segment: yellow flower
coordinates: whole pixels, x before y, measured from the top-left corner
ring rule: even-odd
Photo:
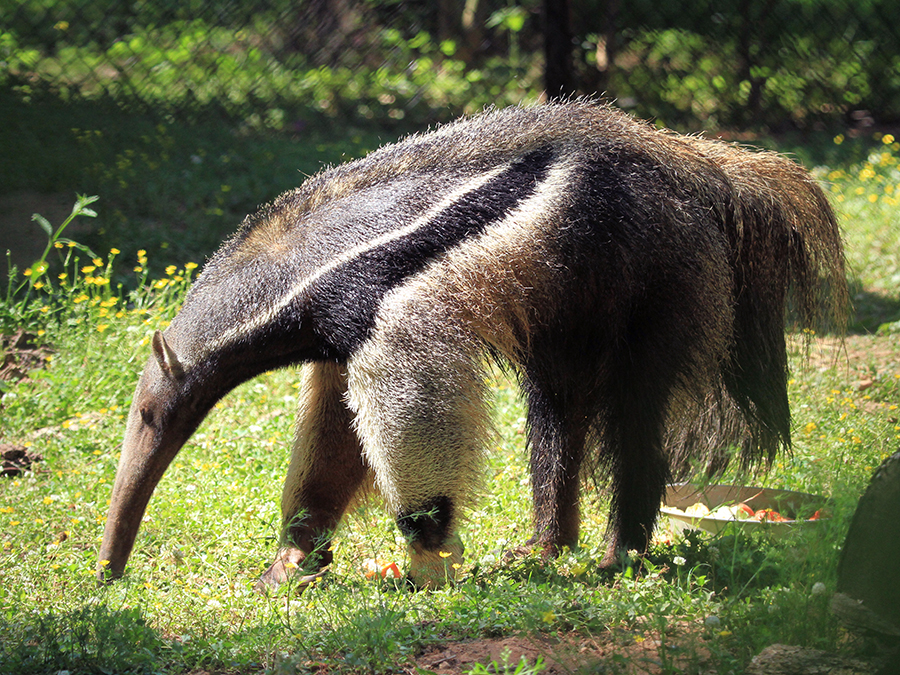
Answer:
[[[85,294],[82,294],[73,299],[73,303],[78,304],[82,302],[89,300],[89,296]]]
[[[891,145],[895,140],[894,136],[891,134],[885,134],[882,138],[882,142],[886,145]]]
[[[62,249],[63,247],[63,243],[58,241],[54,243],[54,247],[58,249]]]
[[[95,258],[91,261],[98,267],[103,265],[103,263],[102,259],[98,258]]]
[[[166,267],[165,271],[167,275],[171,276],[172,275],[176,272],[176,266],[172,265]]]
[[[438,555],[442,558],[446,558],[450,557],[453,553],[446,551],[440,551]]]
[[[542,615],[542,619],[544,623],[550,624],[554,622],[556,618],[555,613],[551,610],[546,612]]]
[[[199,266],[195,263],[194,262],[190,262],[186,263],[185,268],[187,270],[192,270],[198,267]]]
[[[161,289],[163,288],[169,283],[167,279],[160,279],[154,284],[154,288]]]
[[[139,265],[140,266],[135,266],[133,269],[134,272],[138,272],[139,273],[143,271],[143,267]]]
[[[81,268],[81,272],[84,274],[89,274],[96,270],[96,266],[88,265],[90,266],[85,266]]]
[[[120,250],[116,248],[112,248],[110,251],[110,255],[117,255],[121,253],[121,251]]]

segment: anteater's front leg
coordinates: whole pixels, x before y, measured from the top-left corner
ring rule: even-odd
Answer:
[[[258,590],[278,586],[294,574],[307,575],[315,574],[332,561],[331,536],[348,506],[364,482],[368,471],[363,461],[361,445],[352,425],[352,416],[344,400],[347,384],[345,368],[337,363],[311,363],[304,368],[296,435],[282,499],[282,546],[275,561],[263,575],[257,585]]]
[[[434,588],[453,578],[462,561],[463,547],[456,531],[461,512],[468,505],[479,479],[489,424],[485,403],[485,383],[479,357],[454,326],[441,324],[439,318],[427,315],[429,307],[406,305],[385,311],[372,336],[348,364],[350,403],[357,416],[357,430],[364,444],[367,463],[373,468],[377,487],[386,500],[410,546],[410,579],[419,587]]]

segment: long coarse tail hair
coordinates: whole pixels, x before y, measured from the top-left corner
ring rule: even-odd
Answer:
[[[807,339],[820,329],[843,335],[849,310],[849,295],[845,275],[845,261],[840,229],[828,199],[813,177],[793,161],[770,152],[754,151],[694,137],[688,141],[722,170],[732,186],[724,229],[731,245],[734,313],[733,333],[728,353],[721,369],[719,386],[702,401],[678,401],[680,409],[671,411],[667,443],[674,478],[682,478],[692,469],[702,468],[710,477],[720,473],[736,458],[743,469],[770,463],[779,449],[791,449],[791,418],[787,392],[789,372],[785,328],[801,333]]]

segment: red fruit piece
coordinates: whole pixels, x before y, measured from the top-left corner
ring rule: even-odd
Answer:
[[[768,508],[757,510],[752,519],[762,522],[785,522],[789,520],[773,509]]]
[[[743,514],[744,517],[749,518],[753,518],[755,514],[754,510],[745,503],[741,503],[737,505],[737,510],[739,514]]]

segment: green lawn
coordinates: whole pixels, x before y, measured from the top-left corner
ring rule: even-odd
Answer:
[[[299,374],[293,370],[271,373],[245,384],[222,401],[181,452],[153,496],[124,579],[103,589],[94,584],[94,565],[132,391],[153,331],[170,320],[210,244],[207,233],[233,229],[242,214],[296,182],[322,164],[375,147],[379,134],[357,130],[339,138],[227,140],[164,125],[146,129],[133,147],[101,143],[104,131],[83,126],[83,151],[73,153],[67,172],[100,195],[89,251],[64,241],[49,249],[54,265],[16,276],[0,306],[4,334],[24,326],[35,337],[28,378],[0,381],[0,443],[22,446],[43,458],[24,473],[0,481],[0,673],[200,672],[414,672],[427,648],[457,642],[533,635],[550,657],[603,672],[629,672],[643,657],[657,660],[662,673],[741,672],[752,656],[774,641],[848,653],[866,652],[869,643],[847,634],[828,611],[839,551],[857,500],[877,465],[900,446],[900,340],[896,323],[900,318],[899,143],[887,136],[819,141],[833,163],[815,170],[831,192],[844,229],[857,312],[845,351],[829,336],[815,337],[807,360],[801,339],[792,341],[794,450],[754,483],[833,497],[832,519],[812,535],[802,534],[779,541],[743,536],[691,537],[656,546],[642,568],[615,575],[599,573],[605,506],[602,494],[587,492],[582,545],[545,568],[534,558],[504,564],[500,552],[527,539],[531,523],[521,401],[504,375],[495,376],[497,446],[491,456],[484,496],[464,527],[467,561],[460,583],[442,591],[415,593],[392,581],[366,580],[361,567],[368,557],[406,563],[404,541],[376,499],[350,513],[336,540],[336,559],[329,577],[299,595],[290,587],[263,598],[250,590],[276,550],[281,482],[286,470]],[[508,664],[508,672],[539,672],[546,666],[530,658]],[[84,146],[97,150],[94,165],[85,160]],[[189,225],[195,217],[203,223],[203,236]],[[467,670],[487,672],[488,660]]]

